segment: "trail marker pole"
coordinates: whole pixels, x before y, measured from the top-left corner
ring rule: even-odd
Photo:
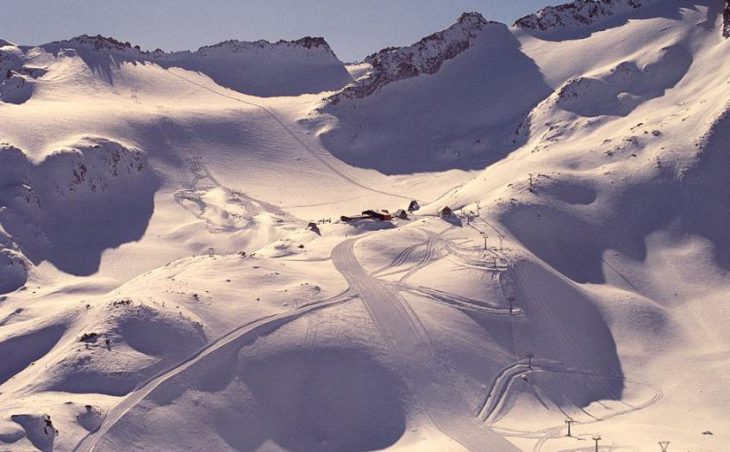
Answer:
[[[569,420],[565,420],[565,422],[567,425],[567,436],[570,437],[572,436],[571,431],[571,424],[575,422],[574,420],[570,419]]]
[[[602,439],[600,435],[596,435],[595,437],[594,435],[592,439],[595,441],[595,452],[598,452],[598,442]]]
[[[532,368],[532,359],[534,358],[534,354],[533,353],[529,353],[526,355],[528,359],[528,366],[531,370]]]

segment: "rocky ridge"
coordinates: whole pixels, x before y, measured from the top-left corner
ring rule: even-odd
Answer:
[[[410,46],[387,48],[369,56],[364,60],[373,67],[368,73],[351,84],[338,93],[328,99],[335,104],[344,98],[361,98],[366,97],[385,85],[399,80],[438,72],[444,62],[452,59],[469,49],[474,41],[483,29],[491,24],[505,26],[501,23],[488,21],[479,13],[463,13],[455,24],[446,29],[428,36]]]
[[[639,8],[653,1],[651,0],[576,0],[576,1],[556,6],[547,6],[536,13],[525,16],[517,20],[514,25],[515,27],[532,30],[546,31],[554,29],[574,27],[589,26],[616,14],[629,10]]]

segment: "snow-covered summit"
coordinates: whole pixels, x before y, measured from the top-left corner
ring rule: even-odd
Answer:
[[[576,1],[556,6],[548,6],[533,14],[522,17],[515,22],[514,26],[520,28],[543,31],[560,28],[590,26],[608,17],[630,10],[638,8],[654,0],[576,0]]]
[[[433,74],[439,71],[444,62],[454,58],[472,46],[473,42],[484,28],[491,25],[499,27],[505,27],[502,23],[487,21],[480,13],[474,12],[462,14],[454,24],[446,29],[427,36],[411,46],[386,48],[367,57],[364,62],[371,64],[372,69],[368,75],[361,78],[330,99],[336,104],[342,98],[361,98],[367,96],[383,86],[398,80],[417,76],[423,74]]]
[[[220,85],[237,91],[262,97],[296,95],[341,89],[352,80],[344,65],[336,56],[323,37],[305,37],[297,40],[270,42],[262,40],[252,42],[229,40],[208,46],[204,46],[195,51],[184,51],[168,52],[158,49],[154,51],[144,51],[138,46],[108,37],[83,35],[71,39],[49,43],[40,47],[46,51],[56,55],[64,49],[72,49],[91,67],[117,67],[124,62],[150,62],[166,68],[175,67],[201,72]],[[110,82],[113,78],[113,70],[100,71]]]
[[[128,42],[122,42],[110,37],[105,37],[101,35],[91,36],[85,34],[65,40],[54,41],[50,43],[40,46],[47,50],[54,50],[63,48],[86,49],[107,52],[140,53],[147,53],[142,51],[138,45],[133,46]]]
[[[169,53],[159,52],[152,53],[152,61],[164,67],[172,66],[201,72],[207,75],[220,85],[245,93],[265,97],[315,93],[340,89],[352,80],[343,63],[336,56],[323,37],[305,37],[299,40],[270,42],[263,40],[252,42],[229,40],[214,45],[202,47],[194,52],[186,51]]]
[[[252,41],[228,40],[215,44],[201,47],[196,53],[204,53],[211,50],[219,49],[237,53],[248,51],[255,49],[291,48],[298,49],[306,49],[318,51],[321,50],[334,54],[325,39],[321,37],[312,37],[308,36],[306,37],[292,41],[281,40],[274,42],[263,40]]]

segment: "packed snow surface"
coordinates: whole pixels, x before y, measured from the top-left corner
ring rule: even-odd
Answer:
[[[0,450],[293,450],[316,451],[369,450],[587,451],[598,450],[653,451],[669,440],[669,450],[725,451],[730,440],[730,335],[728,331],[730,280],[730,134],[728,8],[726,0],[581,0],[544,9],[508,27],[471,12],[411,46],[381,50],[359,63],[342,64],[320,37],[277,43],[228,41],[191,52],[149,52],[110,38],[89,35],[30,48],[0,40]]]

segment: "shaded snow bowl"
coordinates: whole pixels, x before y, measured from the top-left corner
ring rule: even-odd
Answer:
[[[382,449],[392,445],[403,435],[406,425],[406,413],[400,397],[404,387],[397,377],[365,353],[341,349],[318,349],[280,352],[245,364],[239,372],[257,402],[263,422],[271,430],[264,434],[285,449],[304,451],[344,450],[357,451]]]

